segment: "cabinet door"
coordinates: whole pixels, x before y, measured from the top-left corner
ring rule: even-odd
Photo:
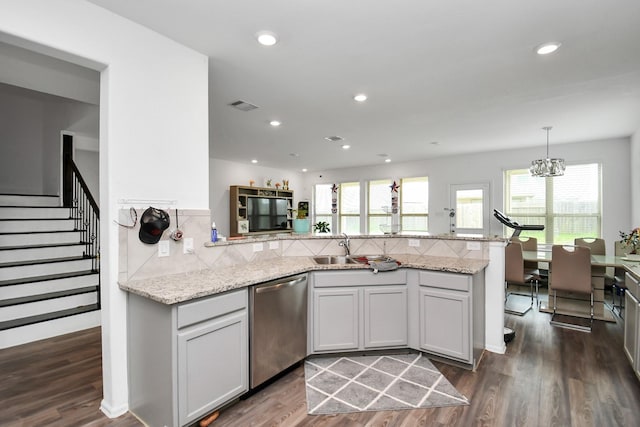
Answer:
[[[359,324],[359,295],[359,289],[347,288],[334,289],[328,288],[326,289],[314,289],[313,294],[313,345],[314,351],[354,350],[359,348],[358,332]]]
[[[637,356],[638,336],[639,331],[638,324],[638,318],[640,314],[638,308],[638,302],[630,292],[625,292],[625,304],[624,339],[624,347],[623,345],[624,352],[634,369],[637,370],[638,366]]]
[[[364,289],[364,344],[365,348],[372,348],[396,346],[406,346],[408,342],[407,337],[407,291],[406,286],[394,286],[390,287],[373,287]]]
[[[472,362],[471,351],[469,294],[465,292],[451,291],[433,288],[421,287],[419,291],[420,305],[420,347],[427,351],[451,357],[470,363]]]
[[[242,311],[220,317],[203,324],[178,333],[177,343],[178,347],[178,409],[180,425],[185,425],[248,390],[248,358],[247,311]]]

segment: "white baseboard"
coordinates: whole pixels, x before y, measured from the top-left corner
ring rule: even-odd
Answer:
[[[506,344],[501,345],[503,346],[494,346],[492,345],[486,346],[486,350],[494,353],[501,354],[505,354],[506,352]]]
[[[117,407],[114,407],[104,399],[101,402],[100,409],[107,417],[112,418],[116,418],[127,413],[129,409],[126,403],[121,405]]]

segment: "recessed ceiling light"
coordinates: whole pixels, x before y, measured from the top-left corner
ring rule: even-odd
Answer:
[[[308,171],[305,167],[304,169],[303,167],[302,172],[307,172]]]
[[[254,163],[258,163],[258,160],[257,159],[253,159],[252,158],[251,163],[256,164]]]
[[[278,41],[277,36],[275,33],[268,31],[261,31],[256,34],[256,37],[258,41],[261,45],[267,46],[271,46],[275,45]]]
[[[391,162],[391,159],[390,158],[386,158],[385,161],[387,163]]]
[[[274,127],[277,127],[281,125],[281,122],[277,120],[272,120],[271,122],[270,120],[270,125]]]
[[[356,94],[353,99],[358,102],[363,102],[367,100],[367,95],[363,94]]]
[[[288,154],[292,157],[299,157],[299,154],[297,153],[290,153]]]
[[[537,54],[542,55],[546,55],[555,52],[561,45],[561,43],[557,42],[548,42],[537,46],[535,50]]]
[[[342,144],[342,149],[347,150],[351,147],[349,146],[351,145],[345,144],[343,146]]]
[[[432,145],[440,145],[440,142],[436,141],[433,141],[429,143]]]

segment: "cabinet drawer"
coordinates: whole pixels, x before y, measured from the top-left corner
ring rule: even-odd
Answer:
[[[406,270],[397,270],[382,272],[375,274],[370,270],[359,271],[340,271],[318,272],[314,273],[314,287],[327,287],[375,285],[389,285],[406,284]]]
[[[219,295],[180,305],[177,310],[177,325],[179,329],[205,320],[221,316],[247,307],[247,289],[241,290]]]
[[[462,291],[469,292],[471,287],[472,276],[460,274],[429,271],[421,271],[419,274],[419,283],[421,286],[425,286]]]
[[[630,273],[626,272],[625,275],[625,284],[627,287],[627,291],[637,299],[640,300],[640,285],[639,281],[634,278]]]

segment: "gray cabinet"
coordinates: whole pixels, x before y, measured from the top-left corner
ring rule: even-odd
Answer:
[[[133,294],[129,294],[129,364],[130,410],[148,425],[182,426],[187,425],[244,393],[248,390],[248,335],[247,290],[243,289],[173,306],[161,304]]]
[[[420,348],[430,352],[452,357],[470,363],[470,330],[471,324],[469,320],[469,295],[461,292],[426,287],[422,287],[419,291],[420,313]]]
[[[451,273],[427,271],[421,271],[418,278],[419,284],[418,294],[419,298],[419,345],[421,349],[427,352],[457,360],[474,367],[479,359],[484,348],[484,283],[482,275],[468,275]]]
[[[311,351],[315,353],[322,352],[347,351],[407,346],[407,306],[406,273],[400,270],[376,274],[368,270],[362,271],[314,272],[312,280],[313,287],[311,304],[312,308],[312,332]]]
[[[313,291],[313,347],[315,352],[346,350],[357,350],[359,346],[359,290],[356,288],[330,289],[318,289]]]
[[[627,286],[625,297],[624,340],[624,345],[623,349],[636,375],[640,378],[640,290],[640,285],[638,281],[627,272],[625,282]]]
[[[368,349],[383,347],[402,346],[407,346],[407,287],[403,286],[385,286],[367,287],[363,288],[364,306],[364,347]]]

